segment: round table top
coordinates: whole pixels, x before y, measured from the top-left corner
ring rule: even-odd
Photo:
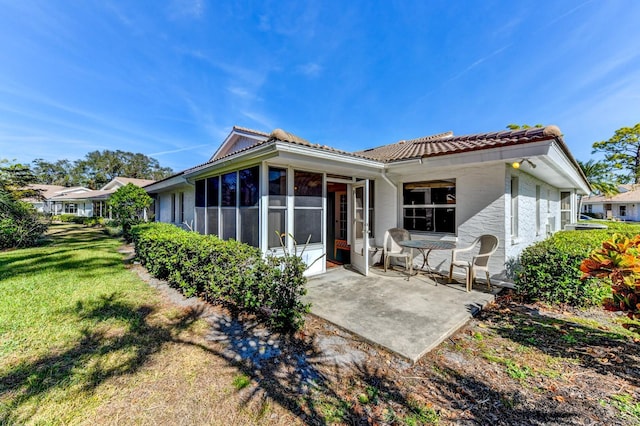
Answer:
[[[412,248],[428,250],[450,250],[455,248],[456,246],[455,242],[450,241],[434,240],[428,240],[423,239],[419,240],[406,240],[398,242],[399,245],[408,248]]]

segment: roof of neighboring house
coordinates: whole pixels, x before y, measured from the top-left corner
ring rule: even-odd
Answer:
[[[558,126],[546,126],[546,127],[484,133],[459,136],[454,136],[452,132],[447,132],[435,135],[409,140],[403,140],[396,143],[375,148],[356,152],[357,155],[384,162],[390,162],[418,158],[433,157],[443,155],[473,151],[542,141],[562,138],[562,134]]]
[[[114,187],[119,183],[122,187],[129,183],[133,183],[131,184],[141,187],[151,184],[155,182],[155,180],[143,179],[123,177],[115,177],[108,183],[101,188],[101,190],[110,189]]]
[[[619,203],[640,203],[640,185],[620,185],[627,191],[610,196],[599,195],[595,196],[585,197],[582,200],[583,203],[595,204],[600,203],[610,203],[614,204]]]
[[[58,195],[67,188],[63,186],[58,185],[38,184],[32,184],[28,185],[28,189],[33,189],[39,191],[43,198],[49,198],[53,196]]]
[[[115,189],[113,190],[92,190],[87,192],[77,193],[67,193],[60,195],[47,198],[51,201],[60,201],[77,200],[100,199],[106,199],[112,194],[116,191]]]

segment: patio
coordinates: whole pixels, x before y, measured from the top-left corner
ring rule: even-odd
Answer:
[[[391,270],[386,273],[378,267],[370,268],[370,275],[366,277],[344,267],[340,267],[309,279],[307,286],[308,292],[304,300],[311,303],[311,313],[363,338],[372,343],[383,347],[413,362],[434,348],[458,329],[495,297],[501,288],[493,286],[490,293],[484,283],[476,284],[471,292],[466,292],[464,283],[445,284],[446,278],[438,277],[438,286],[426,275],[422,274],[412,277],[408,282],[403,271]]]

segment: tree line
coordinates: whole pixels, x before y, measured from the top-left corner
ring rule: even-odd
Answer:
[[[168,167],[162,167],[157,160],[140,153],[135,153],[118,150],[114,151],[109,150],[97,151],[88,152],[84,158],[74,161],[64,159],[50,162],[40,158],[33,160],[31,170],[36,183],[66,186],[81,186],[93,189],[99,189],[116,177],[124,177],[155,180],[160,180],[173,174],[173,170]]]

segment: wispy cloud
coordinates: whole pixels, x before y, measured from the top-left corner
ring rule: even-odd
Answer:
[[[149,154],[146,154],[152,157],[161,156],[165,155],[170,154],[198,149],[204,147],[210,147],[213,145],[211,144],[201,144],[193,146],[192,146],[171,150],[162,151]]]
[[[308,63],[304,64],[297,67],[298,71],[299,72],[307,77],[314,78],[319,76],[323,70],[323,67],[317,63],[313,62]]]
[[[560,15],[550,21],[545,25],[540,28],[546,28],[551,26],[555,24],[561,20],[574,13],[580,9],[588,4],[593,2],[593,0],[588,0],[584,2],[575,7]]]
[[[237,86],[229,86],[231,87],[227,87],[227,91],[232,94],[240,98],[247,99],[253,99],[256,97],[254,93],[246,88]]]
[[[170,19],[182,19],[180,18],[198,19],[202,18],[205,12],[205,5],[204,0],[173,0],[169,7],[168,11]]]
[[[445,81],[445,84],[455,80],[461,77],[471,71],[475,68],[493,57],[498,55],[508,48],[512,46],[512,42],[500,48],[495,50],[489,54],[476,60],[470,65],[462,71],[457,74],[449,79]]]
[[[250,119],[256,123],[261,125],[267,130],[275,129],[275,127],[271,119],[259,113],[252,111],[242,111],[241,114]]]

